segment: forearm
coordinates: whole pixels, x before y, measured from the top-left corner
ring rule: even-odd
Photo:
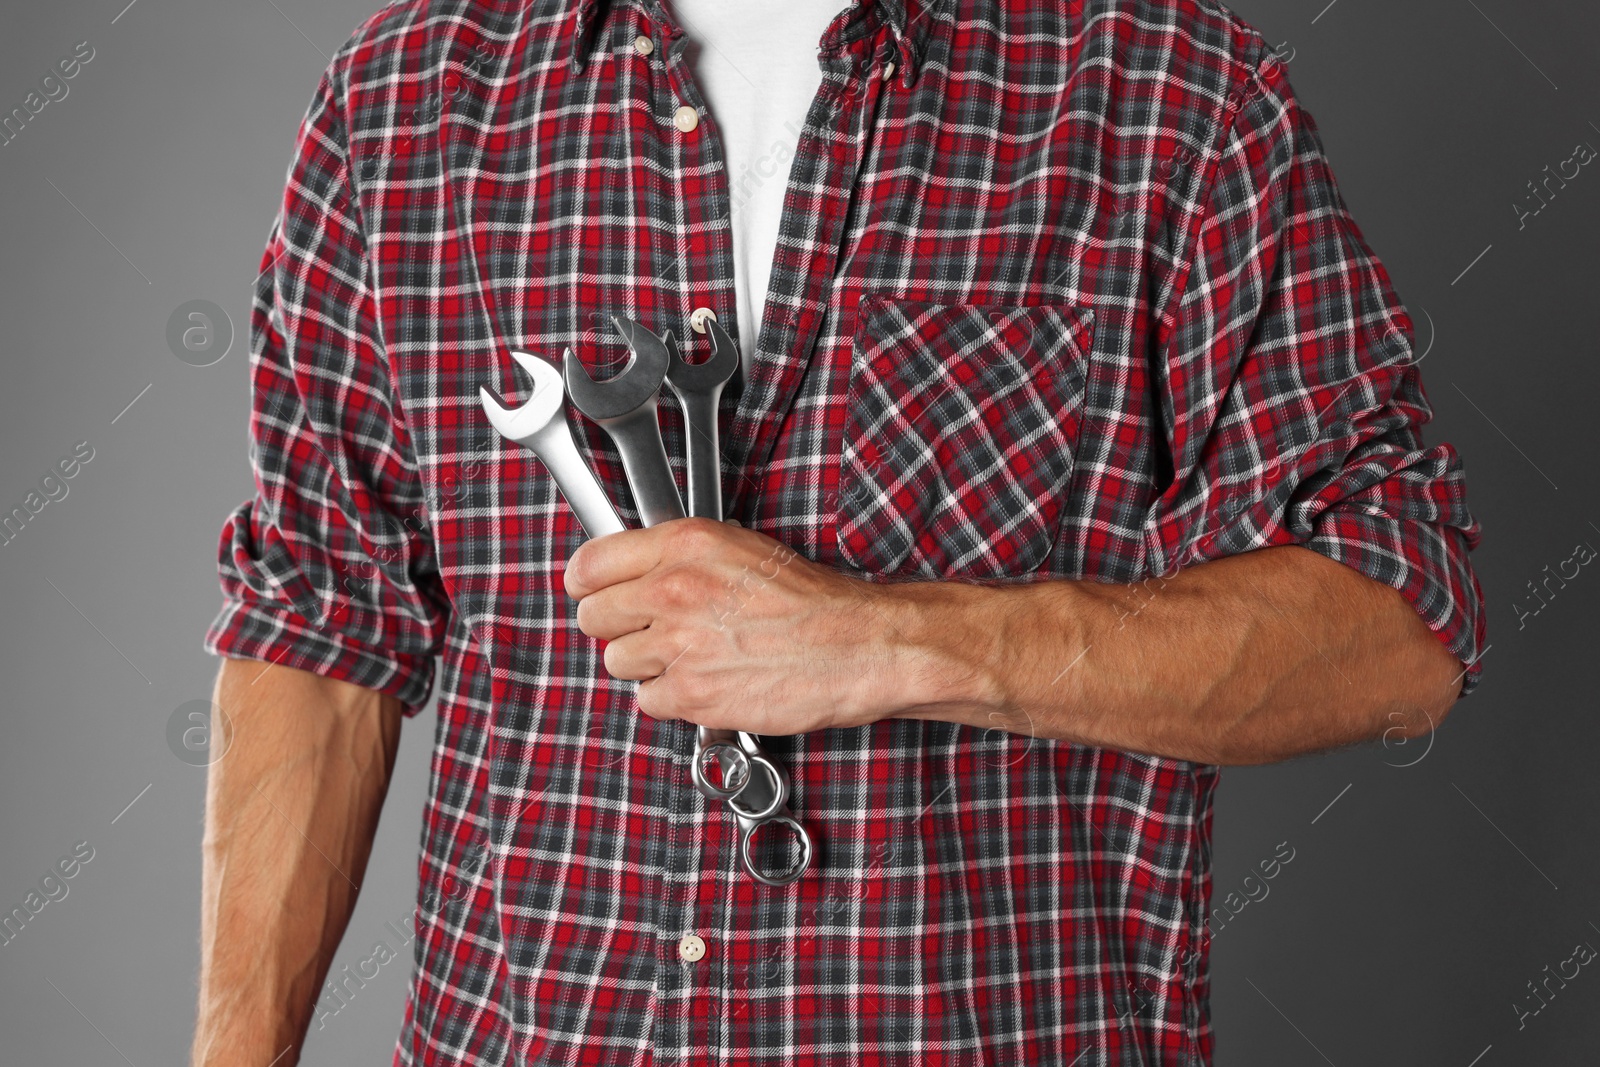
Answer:
[[[200,1001],[194,1046],[194,1067],[289,1067],[296,1061],[317,994],[353,909],[394,760],[401,717],[398,702],[365,689],[288,668],[227,660],[218,676],[215,703],[227,711],[235,729],[228,750],[209,770],[203,858]]]
[[[877,680],[898,717],[943,719],[1090,745],[1210,763],[1260,763],[1374,738],[1394,729],[1413,736],[1437,725],[1457,696],[1462,668],[1397,592],[1308,549],[1289,545],[1195,565],[1167,578],[1130,585],[1064,581],[998,586],[927,583],[893,587],[887,609],[894,679]]]

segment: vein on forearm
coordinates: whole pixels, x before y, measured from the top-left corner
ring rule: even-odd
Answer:
[[[1306,548],[1283,546],[1197,565],[1170,576],[1129,585],[1061,580],[1018,586],[966,586],[939,593],[909,592],[920,604],[918,632],[941,669],[928,672],[905,715],[995,725],[1078,743],[1209,763],[1260,763],[1369,739],[1397,726],[1409,733],[1423,732],[1442,719],[1455,695],[1459,665],[1397,592]]]

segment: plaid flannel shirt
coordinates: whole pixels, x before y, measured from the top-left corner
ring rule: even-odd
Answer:
[[[255,294],[252,324],[254,498],[230,516],[220,540],[224,607],[206,639],[211,650],[336,676],[399,697],[413,715],[437,692],[437,727],[420,860],[414,967],[396,1064],[1205,1064],[1210,1058],[1206,932],[1215,768],[931,721],[892,721],[767,740],[795,775],[795,808],[821,842],[815,868],[791,888],[764,888],[738,871],[731,819],[689,784],[693,727],[644,717],[576,624],[561,568],[584,534],[537,460],[493,434],[476,399],[486,382],[516,403],[528,394],[507,350],[576,354],[597,378],[626,358],[608,316],[622,313],[707,351],[687,320],[705,306],[736,336],[730,197],[717,131],[683,57],[684,34],[660,0],[404,0],[370,19],[332,61],[306,116]],[[794,155],[753,372],[722,409],[727,514],[814,559],[882,579],[1139,581],[1266,545],[1303,544],[1399,590],[1477,680],[1484,611],[1467,555],[1478,539],[1456,453],[1419,437],[1431,413],[1418,380],[1412,322],[1339,196],[1316,129],[1261,35],[1209,0],[1043,4],[1013,0],[844,0],[817,51],[823,78]],[[617,454],[601,430],[577,418],[579,444],[636,525]],[[668,397],[663,430],[682,485],[683,419]],[[704,959],[679,958],[687,934],[706,942]]]

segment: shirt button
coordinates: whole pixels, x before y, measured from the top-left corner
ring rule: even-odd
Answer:
[[[694,309],[690,316],[690,326],[698,333],[704,334],[707,329],[706,324],[707,320],[716,321],[717,317],[711,309],[704,307]]]
[[[896,69],[896,64],[891,61],[885,63],[883,70],[883,79],[886,81],[892,77]]]
[[[634,49],[639,55],[646,56],[650,55],[653,50],[653,42],[650,37],[643,35],[638,35],[633,42]]]
[[[706,952],[705,942],[699,937],[695,935],[685,935],[678,944],[678,952],[681,959],[688,962],[693,962],[702,959]]]
[[[698,115],[696,109],[686,104],[678,108],[674,116],[674,124],[682,132],[687,133],[692,131],[698,126]]]

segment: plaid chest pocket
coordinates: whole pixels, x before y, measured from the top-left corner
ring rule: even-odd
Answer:
[[[868,573],[900,577],[989,579],[1031,575],[1048,556],[1061,522],[1082,416],[1086,360],[1092,347],[1093,313],[1089,309],[1061,304],[1021,306],[934,303],[868,293],[859,304],[846,402],[836,529],[839,552],[846,563]]]

